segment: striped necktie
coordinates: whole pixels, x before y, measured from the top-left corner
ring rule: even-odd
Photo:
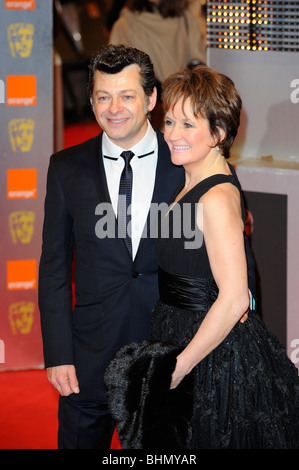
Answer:
[[[131,224],[131,207],[132,186],[133,176],[131,167],[130,162],[134,155],[134,153],[130,151],[123,151],[120,156],[124,159],[125,165],[121,175],[120,182],[119,190],[118,209],[118,225],[121,231],[121,233],[125,234],[125,243],[131,256],[132,256]]]

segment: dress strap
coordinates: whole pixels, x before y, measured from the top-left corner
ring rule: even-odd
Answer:
[[[213,175],[205,179],[192,188],[186,195],[189,202],[196,202],[210,189],[215,186],[219,184],[227,183],[231,183],[239,190],[241,198],[241,204],[242,218],[245,223],[245,205],[240,183],[233,167],[230,163],[229,165],[232,174],[230,175],[219,174]]]
[[[219,184],[225,183],[229,183],[234,184],[234,176],[232,175],[217,174],[209,177],[203,180],[197,184],[180,199],[180,201],[196,202],[210,189],[215,186]]]

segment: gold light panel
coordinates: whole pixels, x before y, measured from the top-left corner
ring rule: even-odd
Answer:
[[[217,48],[256,51],[284,51],[299,52],[299,1],[265,1],[259,0],[223,1],[215,1],[207,0],[207,32],[208,30],[207,43],[208,47]]]

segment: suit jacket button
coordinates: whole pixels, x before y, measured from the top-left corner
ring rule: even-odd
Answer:
[[[138,278],[139,274],[137,271],[133,271],[132,273],[132,277],[134,278]]]

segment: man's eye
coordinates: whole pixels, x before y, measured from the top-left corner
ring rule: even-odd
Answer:
[[[133,96],[131,95],[126,95],[123,97],[125,101],[129,101],[133,99]]]
[[[97,101],[99,102],[103,102],[107,100],[109,98],[106,96],[98,96]]]

